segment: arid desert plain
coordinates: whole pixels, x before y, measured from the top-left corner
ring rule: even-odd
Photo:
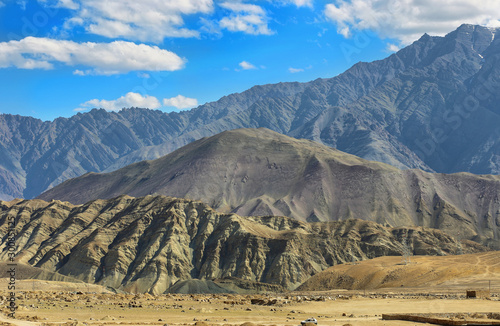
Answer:
[[[39,325],[207,325],[270,325],[285,326],[300,325],[301,321],[311,317],[317,318],[318,325],[413,325],[420,323],[414,321],[384,320],[381,315],[392,314],[414,314],[446,320],[449,325],[500,325],[500,256],[497,251],[479,254],[441,257],[412,257],[411,262],[405,265],[401,262],[401,257],[383,257],[354,264],[340,265],[326,271],[331,275],[355,275],[359,281],[367,277],[387,279],[392,287],[386,287],[376,282],[378,288],[352,290],[336,289],[321,291],[293,291],[285,293],[245,294],[165,294],[161,295],[114,293],[102,286],[87,284],[26,279],[16,281],[16,303],[19,307],[13,319],[8,317],[8,302],[9,294],[4,285],[8,283],[8,279],[1,279],[2,325],[32,326]],[[488,298],[466,298],[466,291],[471,289],[491,291]],[[324,281],[325,289],[331,287],[331,282]]]

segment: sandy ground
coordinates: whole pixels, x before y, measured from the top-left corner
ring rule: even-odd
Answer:
[[[443,292],[430,294],[421,289],[406,289],[404,293],[399,289],[388,289],[378,292],[333,291],[298,294],[294,292],[278,295],[172,295],[152,296],[147,294],[135,295],[54,291],[17,291],[17,303],[20,307],[16,313],[16,320],[0,315],[0,324],[10,323],[17,326],[56,325],[64,324],[69,325],[193,325],[202,321],[209,325],[240,325],[246,322],[263,325],[291,326],[300,324],[301,320],[311,317],[318,318],[318,325],[415,325],[415,322],[381,320],[381,315],[387,313],[449,313],[500,312],[500,299],[496,294],[490,299],[464,299],[464,292]],[[6,307],[7,292],[3,291],[1,299],[2,309]],[[265,303],[272,301],[270,305],[251,304],[251,299],[258,299]]]
[[[376,277],[383,278],[390,274],[398,276],[395,280],[397,287],[355,291],[337,290],[318,292],[290,292],[282,294],[254,295],[201,295],[170,295],[152,296],[148,294],[114,294],[104,287],[97,285],[36,280],[16,280],[16,303],[19,307],[15,319],[6,318],[8,300],[7,279],[0,279],[0,313],[0,326],[60,326],[103,326],[162,325],[230,326],[251,323],[243,326],[295,326],[309,317],[316,317],[319,325],[340,326],[419,325],[415,322],[381,320],[382,314],[397,313],[500,313],[500,252],[491,252],[477,255],[466,255],[441,259],[436,263],[434,258],[415,258],[411,265],[404,267],[408,272],[395,274],[393,270],[401,270],[401,257],[389,257],[363,262],[355,266],[338,266],[360,279],[370,277],[368,271],[379,269],[385,273]],[[491,287],[490,299],[465,299],[466,289],[487,289]],[[407,287],[413,277],[427,281],[427,286]]]

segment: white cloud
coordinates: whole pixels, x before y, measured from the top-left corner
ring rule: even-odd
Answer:
[[[164,99],[163,102],[164,106],[175,107],[178,109],[185,109],[192,108],[198,106],[198,102],[197,99],[193,98],[189,98],[182,95],[178,95],[178,96],[172,98]]]
[[[0,8],[6,5],[5,4],[3,1],[0,1]]]
[[[63,29],[67,31],[67,30],[71,30],[73,28],[84,24],[84,20],[82,18],[78,17],[72,17],[74,18],[67,19],[62,26]]]
[[[69,9],[76,10],[80,8],[79,4],[74,2],[75,1],[69,0],[59,0],[58,6],[61,7]]]
[[[280,0],[285,4],[293,4],[297,6],[298,7],[306,6],[307,7],[312,7],[313,0]]]
[[[73,16],[69,19],[70,23],[65,24],[65,28],[72,28],[77,24],[82,26],[91,33],[111,38],[121,37],[133,40],[160,42],[166,37],[197,37],[200,33],[185,27],[183,16],[194,14],[206,14],[213,11],[213,0],[139,0],[62,0],[58,0],[57,6],[73,10]],[[39,2],[54,2],[47,0],[39,0]]]
[[[136,107],[156,109],[162,106],[159,101],[156,97],[147,95],[143,96],[138,93],[130,92],[125,95],[115,100],[102,100],[94,99],[81,104],[80,103],[81,108],[74,109],[75,112],[84,111],[93,108],[101,108],[105,109],[109,111],[116,111],[125,108]]]
[[[395,38],[399,40],[404,44],[408,44],[419,38],[422,34],[427,33],[434,35],[443,35],[455,29],[463,23],[491,25],[497,24],[500,17],[500,0],[485,0],[481,1],[473,0],[373,0],[339,0],[325,6],[324,13],[326,17],[337,25],[337,31],[348,38],[354,30],[372,30],[382,37]]]
[[[146,95],[144,96],[138,93],[130,92],[114,100],[93,99],[81,104],[79,108],[75,108],[73,111],[77,112],[86,111],[93,108],[102,108],[111,111],[117,111],[126,108],[135,107],[155,109],[162,107],[162,103],[154,96]],[[198,101],[194,98],[189,98],[182,95],[175,96],[177,97],[163,99],[163,105],[180,109],[192,108],[198,106]]]
[[[222,37],[222,33],[221,28],[218,21],[214,20],[212,20],[201,17],[200,20],[201,26],[200,30],[204,33],[211,34],[211,35],[217,37],[215,38],[220,38]]]
[[[96,74],[101,75],[106,75],[126,73],[132,71],[172,71],[182,69],[185,61],[172,52],[153,46],[122,41],[117,41],[109,43],[95,43],[91,42],[83,43],[45,38],[27,37],[19,41],[0,42],[0,68],[13,67],[25,69],[52,69],[57,64],[63,64],[69,66],[83,66],[91,68],[87,70],[75,70],[73,74],[80,75]]]
[[[256,67],[252,64],[246,61],[243,61],[239,63],[239,66],[244,70],[248,70],[257,69],[257,67]]]
[[[394,44],[390,43],[388,43],[387,46],[387,50],[390,52],[396,52],[400,50],[400,47]]]
[[[297,73],[302,72],[305,70],[300,68],[295,68],[291,67],[287,70],[291,73]]]
[[[248,34],[259,35],[261,34],[266,35],[270,35],[275,33],[269,29],[268,24],[269,19],[264,9],[257,5],[238,2],[225,2],[218,4],[223,8],[228,10],[231,12],[229,16],[223,18],[218,22],[221,28],[234,32],[243,32]]]

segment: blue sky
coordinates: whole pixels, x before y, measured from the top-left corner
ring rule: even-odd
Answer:
[[[499,27],[500,0],[485,0],[480,3],[475,0],[297,0],[161,0],[0,0],[0,112],[36,117],[45,120],[66,117],[98,107],[114,110],[132,106],[145,107],[166,111],[185,110],[235,92],[241,92],[255,85],[291,81],[306,81],[338,75],[357,62],[381,59],[417,39],[424,33],[443,36],[464,22]]]

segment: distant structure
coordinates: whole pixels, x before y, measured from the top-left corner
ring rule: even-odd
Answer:
[[[488,290],[467,290],[466,293],[466,298],[490,298],[490,291]]]

